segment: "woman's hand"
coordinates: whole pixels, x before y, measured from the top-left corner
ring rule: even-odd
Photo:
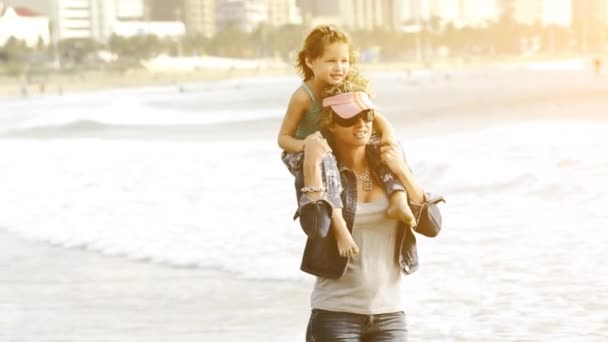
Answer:
[[[395,144],[396,145],[392,145],[380,146],[381,158],[382,162],[386,165],[393,174],[397,175],[407,168],[407,166],[402,156],[399,146]]]
[[[332,151],[327,142],[324,138],[321,133],[317,131],[304,139],[304,153],[305,161],[310,163],[317,164],[321,162],[326,155]]]

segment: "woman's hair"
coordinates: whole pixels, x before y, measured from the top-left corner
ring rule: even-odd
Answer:
[[[354,92],[365,92],[371,98],[371,94],[369,90],[369,80],[362,76],[358,71],[354,71],[343,81],[336,85],[328,88],[325,92],[326,97],[338,95],[343,93]],[[331,107],[323,107],[319,119],[319,126],[324,129],[330,126],[333,122],[333,111]]]
[[[303,48],[301,50],[298,55],[297,65],[298,73],[303,77],[304,81],[308,81],[314,77],[313,71],[306,65],[306,58],[313,60],[322,56],[326,45],[338,42],[341,43],[347,44],[349,48],[349,62],[351,66],[357,63],[357,54],[353,47],[347,34],[338,30],[334,25],[324,25],[314,28],[305,39]]]

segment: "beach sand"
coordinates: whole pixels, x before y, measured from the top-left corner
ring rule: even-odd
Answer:
[[[207,81],[233,79],[237,79],[246,77],[295,75],[297,71],[294,64],[279,62],[274,65],[268,65],[255,69],[234,69],[226,71],[224,67],[218,68],[206,68],[187,72],[181,71],[149,71],[144,68],[132,68],[122,72],[98,70],[67,72],[59,74],[37,75],[33,76],[30,83],[26,84],[22,77],[16,78],[5,76],[0,76],[0,96],[23,96],[22,91],[26,91],[28,96],[44,94],[64,94],[108,89],[174,85],[177,88],[186,84]],[[359,69],[365,73],[381,71],[388,72],[409,72],[417,70],[434,70],[438,71],[464,69],[497,64],[506,65],[514,65],[555,60],[556,57],[538,56],[534,57],[514,57],[506,59],[487,59],[481,58],[470,60],[466,62],[458,58],[438,60],[432,65],[423,66],[413,62],[373,63],[359,63]],[[580,56],[559,56],[559,60],[569,60]]]
[[[51,75],[44,81],[45,85],[43,91],[40,85],[42,78],[35,79],[32,83],[25,86],[28,96],[47,94],[55,95],[59,94],[64,95],[71,93],[84,92],[109,89],[157,86],[173,86],[178,87],[188,83],[248,77],[259,75],[284,75],[293,73],[293,70],[278,69],[273,71],[267,70],[260,71],[252,70],[240,70],[232,72],[208,70],[185,73],[180,72],[160,73],[151,72],[141,69],[134,69],[122,73],[112,72],[108,73],[92,71],[71,74]],[[22,96],[23,81],[13,78],[0,77],[0,96]]]

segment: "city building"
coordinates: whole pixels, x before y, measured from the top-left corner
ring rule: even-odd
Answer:
[[[230,27],[235,27],[245,32],[253,32],[260,24],[268,21],[268,3],[264,0],[217,0],[216,22],[219,30],[226,29]]]
[[[394,7],[394,20],[396,29],[400,31],[417,31],[422,29],[423,25],[435,24],[439,24],[441,28],[448,24],[450,24],[458,28],[466,26],[475,27],[480,27],[487,26],[491,21],[496,21],[499,15],[497,0],[395,0]]]
[[[145,0],[120,0],[114,2],[115,11],[116,15],[116,19],[121,20],[144,20],[145,16],[146,7]],[[107,4],[110,4],[114,1],[108,1],[106,0]]]
[[[53,21],[53,32],[62,39],[79,38],[91,38],[93,34],[91,18],[92,14],[92,2],[85,0],[58,0],[53,3],[52,15]]]
[[[11,37],[23,42],[30,47],[35,47],[40,44],[44,45],[48,45],[50,41],[49,22],[48,17],[29,8],[23,7],[12,7],[4,5],[0,2],[0,46],[4,46]]]
[[[311,26],[322,24],[334,24],[349,30],[365,30],[369,31],[378,28],[382,28],[390,30],[395,28],[395,20],[396,16],[393,14],[396,0],[339,0],[330,2],[322,0],[303,0],[296,2],[300,9],[303,20]]]
[[[303,22],[307,25],[312,27],[323,24],[333,24],[342,27],[344,20],[341,10],[341,6],[342,0],[332,1],[330,2],[326,0],[297,0],[296,4],[300,10],[300,12]]]
[[[595,50],[601,50],[605,45],[606,36],[605,32],[608,27],[608,0],[572,0],[571,5],[571,9],[572,27],[576,44],[581,51],[586,53]]]
[[[489,23],[497,21],[500,15],[500,11],[496,0],[461,0],[460,3],[461,15],[460,26],[483,27],[488,25]]]
[[[185,0],[184,5],[184,22],[186,26],[187,33],[193,35],[198,35],[200,34],[208,38],[213,37],[216,33],[216,0]]]
[[[271,26],[278,27],[288,24],[298,24],[302,23],[302,17],[296,5],[296,0],[266,0],[268,8],[268,22]]]
[[[113,25],[113,34],[124,37],[131,37],[140,35],[151,34],[161,38],[182,37],[186,32],[185,25],[179,21],[116,21]]]
[[[499,10],[499,17],[503,17],[508,18],[520,24],[535,25],[533,24],[542,23],[544,5],[543,0],[500,0],[498,4]]]
[[[457,27],[463,26],[464,10],[464,0],[431,0],[428,6],[429,10],[430,19],[438,19],[439,23],[442,27],[449,23]]]
[[[350,30],[359,30],[370,31],[379,28],[391,30],[394,28],[394,19],[392,13],[394,6],[394,1],[390,0],[354,0],[350,1],[346,0],[342,0],[340,12],[343,18],[344,27]]]
[[[145,5],[145,20],[148,21],[177,21],[175,20],[183,21],[185,14],[185,5],[187,1],[183,0],[178,1],[158,0],[146,0]],[[122,0],[115,0],[120,1]]]

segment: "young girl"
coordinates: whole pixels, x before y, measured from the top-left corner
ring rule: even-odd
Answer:
[[[304,179],[313,172],[319,172],[319,165],[313,165],[308,161],[313,159],[305,154],[307,141],[323,138],[320,132],[319,119],[322,108],[322,101],[325,96],[325,90],[346,80],[357,78],[358,82],[367,83],[357,72],[353,65],[356,61],[356,56],[347,36],[332,26],[321,26],[316,28],[308,35],[298,56],[298,68],[303,80],[302,84],[292,95],[279,133],[278,144],[283,150],[282,159],[292,173],[304,172]],[[349,232],[342,214],[343,204],[340,197],[341,187],[340,178],[334,158],[321,164],[321,171],[323,175],[323,183],[315,187],[306,187],[301,189],[303,193],[324,193],[326,202],[332,206],[331,224],[340,255],[346,257],[358,255],[358,248]],[[407,196],[403,188],[385,166],[371,171],[381,180],[390,196],[390,204],[387,213],[390,217],[401,220],[414,227],[416,223],[414,217],[407,203]],[[395,139],[390,125],[377,111],[375,119],[382,144],[387,145],[395,144]],[[371,184],[369,170],[363,174],[355,176],[365,184]]]

